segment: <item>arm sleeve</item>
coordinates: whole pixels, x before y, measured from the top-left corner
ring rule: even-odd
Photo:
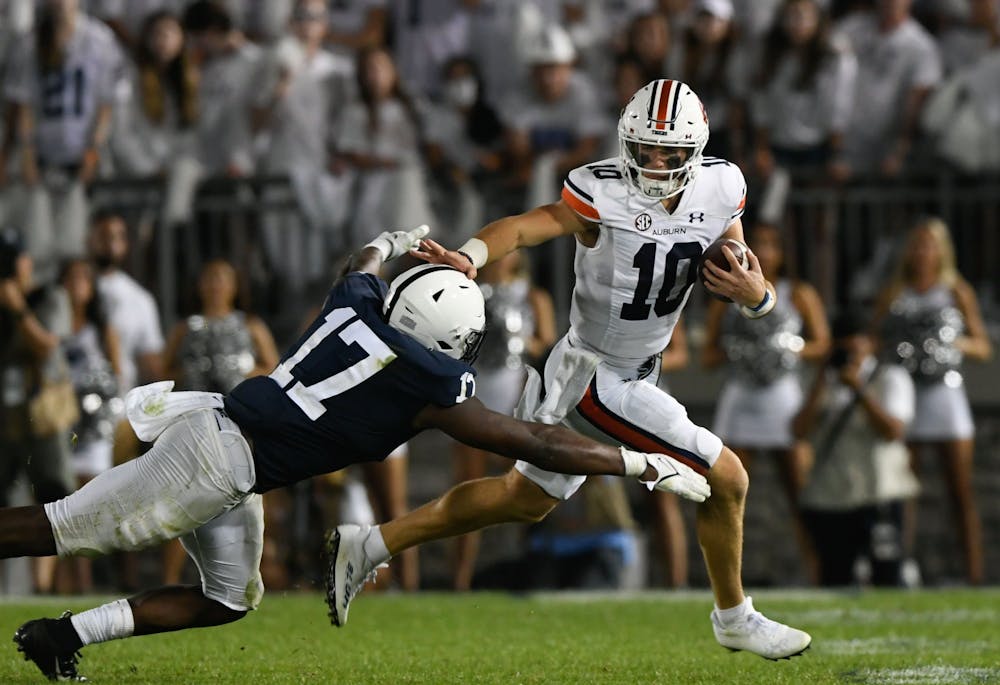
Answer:
[[[596,205],[593,192],[596,186],[596,179],[592,171],[584,167],[578,167],[570,172],[565,180],[561,195],[562,200],[575,212],[587,221],[594,222],[600,222],[601,218]]]

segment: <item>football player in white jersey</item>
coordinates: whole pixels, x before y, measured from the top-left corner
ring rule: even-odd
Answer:
[[[424,241],[414,255],[435,263],[450,264],[474,277],[478,268],[514,250],[569,234],[577,238],[570,330],[554,348],[545,367],[546,406],[559,405],[553,395],[580,380],[565,371],[582,348],[600,359],[596,372],[586,367],[586,391],[561,422],[599,440],[668,454],[707,476],[713,495],[698,508],[697,531],[716,601],[711,621],[717,641],[726,647],[776,659],[800,654],[810,645],[810,635],[763,617],[743,593],[741,573],[743,511],[749,479],[739,460],[713,433],[690,422],[683,406],[656,386],[659,353],[665,348],[695,280],[702,251],[721,236],[742,241],[746,185],[740,169],[725,160],[702,157],[709,134],[708,119],[700,99],[685,83],[658,79],[641,88],[624,108],[619,123],[620,156],[580,167],[569,173],[559,202],[489,224],[457,251],[449,251],[430,240]],[[505,480],[517,484],[504,490],[489,478],[464,484],[460,504],[448,497],[380,527],[339,529],[341,566],[367,567],[387,560],[369,558],[365,550],[379,547],[393,554],[420,542],[523,516],[528,510],[538,517],[575,492],[586,478],[547,472],[519,461]],[[752,253],[745,268],[726,247],[731,272],[705,262],[706,288],[733,300],[747,317],[761,317],[773,308],[776,296]],[[349,598],[359,581],[344,577]],[[369,542],[374,537],[386,547]]]

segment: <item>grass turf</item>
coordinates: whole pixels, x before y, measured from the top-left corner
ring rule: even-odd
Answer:
[[[774,663],[749,654],[729,652],[715,644],[707,617],[712,601],[707,593],[654,593],[629,596],[539,595],[523,598],[492,594],[363,595],[352,607],[349,624],[340,630],[330,627],[319,595],[268,595],[258,612],[230,626],[130,639],[86,648],[79,670],[95,683],[341,683],[679,683],[691,684],[764,683],[768,685],[818,683],[928,684],[935,683],[1000,683],[1000,589],[848,594],[801,592],[756,592],[754,604],[768,615],[812,632],[814,646],[802,657]],[[23,620],[87,608],[104,600],[95,598],[90,601],[0,602],[0,624],[9,636]],[[0,684],[46,682],[9,642],[0,656]]]

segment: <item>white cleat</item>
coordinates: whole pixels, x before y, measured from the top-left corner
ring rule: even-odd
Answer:
[[[344,524],[328,532],[325,544],[325,567],[326,601],[329,608],[329,616],[333,625],[341,627],[346,623],[350,604],[352,600],[369,580],[374,580],[377,569],[386,565],[373,563],[363,549],[372,527],[352,524]]]
[[[731,625],[723,626],[716,611],[711,612],[711,620],[715,636],[720,645],[734,651],[747,651],[772,660],[785,659],[802,654],[811,645],[811,636],[807,633],[770,619],[754,609],[751,598],[746,598],[748,613]]]

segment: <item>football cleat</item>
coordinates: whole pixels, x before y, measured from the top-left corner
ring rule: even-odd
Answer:
[[[733,651],[747,651],[771,660],[786,659],[803,653],[811,645],[811,637],[808,633],[769,619],[753,608],[751,597],[746,598],[748,612],[731,625],[723,625],[716,611],[712,612],[711,619],[715,636],[719,644]]]
[[[371,527],[352,524],[344,524],[328,532],[325,547],[325,570],[326,602],[329,608],[328,614],[333,625],[342,627],[347,620],[350,603],[368,581],[374,581],[378,569],[388,565],[384,563],[377,565],[370,560],[364,549],[364,544],[368,537]]]
[[[71,649],[67,651],[59,646],[53,630],[59,619],[42,618],[26,622],[16,630],[13,638],[19,652],[23,653],[25,660],[31,660],[49,680],[58,681],[87,682],[86,678],[78,674],[77,665],[80,655],[78,651]],[[72,613],[66,610],[60,618],[66,620]]]

